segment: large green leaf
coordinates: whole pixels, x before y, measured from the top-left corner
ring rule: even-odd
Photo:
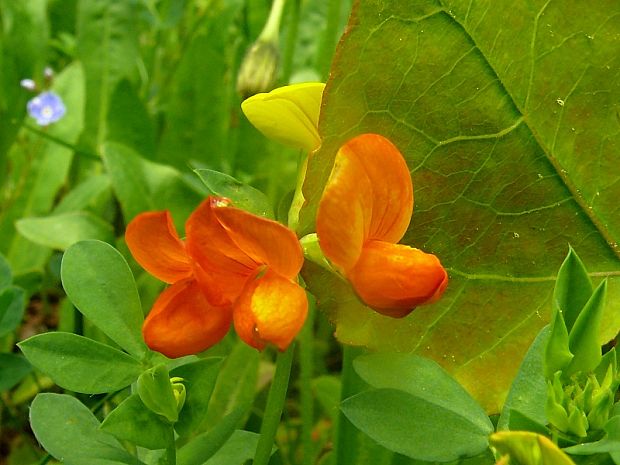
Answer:
[[[317,205],[338,147],[355,134],[374,132],[387,136],[401,149],[412,172],[416,198],[416,210],[403,242],[437,254],[448,270],[451,282],[441,302],[419,309],[402,321],[380,316],[361,305],[348,287],[309,265],[304,277],[337,325],[337,335],[342,342],[416,353],[433,358],[455,375],[489,411],[497,412],[524,352],[549,316],[555,275],[571,243],[596,281],[609,275],[609,296],[600,342],[613,338],[620,325],[620,262],[618,258],[620,234],[619,174],[615,156],[620,139],[618,112],[620,53],[619,3],[609,0],[587,5],[577,1],[488,2],[473,0],[371,0],[357,3],[348,32],[339,47],[324,98],[320,127],[324,145],[310,160],[304,190],[308,202],[301,215],[300,233],[313,232]]]

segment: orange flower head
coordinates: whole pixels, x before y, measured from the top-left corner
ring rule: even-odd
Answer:
[[[336,155],[335,164],[320,201],[317,217],[317,233],[322,251],[339,272],[346,276],[362,301],[382,314],[394,317],[404,317],[418,305],[433,302],[441,296],[447,284],[447,274],[436,256],[399,243],[408,228],[413,210],[413,188],[409,171],[404,159],[396,147],[384,137],[374,134],[363,134],[352,139],[342,146]]]
[[[151,274],[171,285],[159,296],[144,323],[143,334],[148,346],[170,357],[177,357],[202,351],[220,341],[227,332],[233,319],[239,336],[248,344],[260,350],[270,342],[283,351],[289,345],[303,325],[307,311],[307,301],[304,292],[295,281],[304,260],[301,248],[293,232],[280,224],[233,207],[227,199],[209,196],[192,214],[186,224],[187,238],[185,242],[179,238],[168,212],[147,212],[139,215],[127,226],[126,241],[135,259]]]
[[[207,279],[203,281],[204,290],[208,297],[232,308],[234,325],[238,334],[247,344],[261,350],[270,342],[283,351],[290,344],[303,325],[307,314],[308,305],[305,293],[295,280],[303,264],[303,252],[295,234],[289,229],[279,223],[233,207],[226,198],[210,197],[197,208],[187,221],[187,244],[189,252],[200,264]]]

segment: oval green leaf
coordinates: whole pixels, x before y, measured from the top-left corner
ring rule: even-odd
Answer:
[[[120,440],[125,440],[142,447],[153,450],[166,448],[173,436],[172,425],[144,405],[138,394],[132,394],[115,408],[105,419],[101,425],[101,429],[113,435]]]
[[[471,457],[483,452],[488,446],[488,433],[482,432],[478,426],[452,411],[405,392],[393,389],[373,389],[354,396],[343,401],[341,408],[348,419],[359,429],[387,449],[418,460],[446,462],[453,461],[463,457]]]
[[[43,447],[53,456],[67,465],[145,465],[141,461],[129,454],[113,436],[99,429],[99,422],[93,414],[76,398],[61,394],[44,393],[38,395],[31,404],[30,413],[30,421],[34,434]]]
[[[16,227],[19,233],[34,243],[55,249],[64,250],[80,240],[94,239],[111,243],[115,240],[113,226],[92,213],[80,211],[76,211],[45,217],[27,218],[16,221]]]
[[[63,286],[70,299],[79,310],[116,343],[133,355],[141,357],[147,352],[141,333],[143,317],[140,301],[133,276],[126,261],[118,251],[108,244],[100,241],[83,241],[72,246],[64,253],[61,269],[61,275]]]
[[[142,371],[141,363],[125,353],[99,342],[70,333],[58,332],[50,332],[34,336],[17,344],[31,364],[50,376],[55,383],[65,389],[81,393],[94,394],[111,392],[119,390],[129,385],[137,379]]]

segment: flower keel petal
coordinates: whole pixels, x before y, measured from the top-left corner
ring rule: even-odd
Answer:
[[[393,317],[403,317],[410,313],[415,306],[435,302],[444,291],[448,281],[447,273],[435,255],[425,253],[420,250],[399,244],[394,244],[378,241],[370,241],[364,248],[359,261],[347,276],[361,300],[380,313]]]

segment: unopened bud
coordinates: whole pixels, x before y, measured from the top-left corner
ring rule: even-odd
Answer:
[[[277,45],[271,41],[264,41],[259,39],[249,48],[241,64],[237,80],[237,91],[244,99],[261,92],[267,92],[273,89],[277,79],[279,56]]]
[[[176,401],[177,407],[177,412],[180,412],[184,405],[186,398],[186,388],[182,383],[185,379],[178,377],[171,377],[170,381],[173,393]]]
[[[36,90],[36,84],[34,80],[32,79],[22,79],[20,82],[20,86],[25,89],[28,90],[32,91]]]

